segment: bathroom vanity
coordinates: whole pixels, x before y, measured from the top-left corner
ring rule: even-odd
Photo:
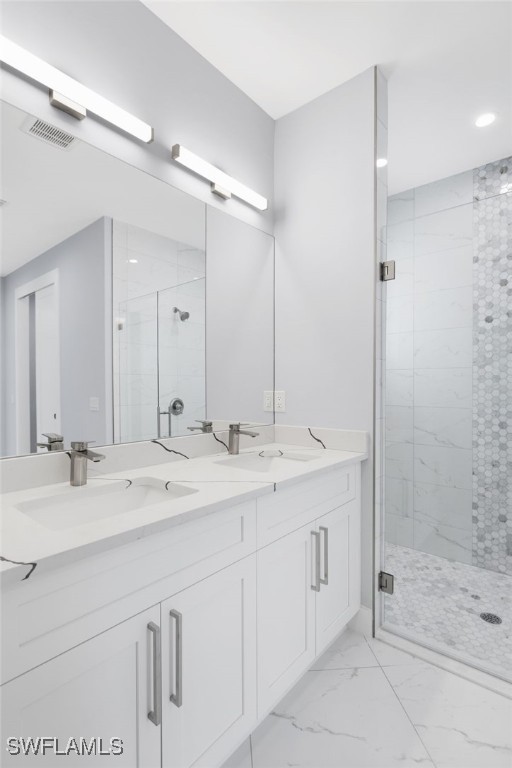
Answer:
[[[187,461],[145,444],[162,463],[114,472],[99,471],[84,488],[72,488],[65,482],[3,494],[3,556],[8,549],[27,565],[2,562],[2,737],[57,737],[63,750],[71,739],[99,737],[106,751],[112,738],[123,740],[122,766],[190,768],[220,766],[358,612],[360,596],[360,470],[366,455],[366,433],[345,433],[359,436],[355,451],[324,449],[295,428],[296,445],[289,439],[294,430],[284,427],[272,443],[243,449],[239,456],[213,453]],[[72,522],[73,505],[87,495],[93,521]],[[151,502],[140,508],[118,505],[117,495],[136,492],[140,505],[148,492]],[[94,512],[111,494],[111,515],[99,518]],[[70,755],[66,764],[87,760],[99,764],[106,757]],[[6,766],[46,760],[6,756]],[[173,440],[173,449],[183,442],[211,440],[207,435]],[[71,521],[53,511],[63,500]],[[168,498],[159,496],[175,486],[186,491]],[[278,441],[287,429],[287,443]],[[50,751],[46,764],[56,760]]]
[[[6,145],[6,189],[16,189],[4,211],[5,252],[9,257],[3,284],[2,321],[6,342],[0,353],[6,374],[0,404],[0,472],[2,476],[0,570],[2,609],[1,647],[2,751],[6,766],[42,761],[51,768],[67,753],[66,764],[104,764],[108,752],[121,768],[215,768],[225,761],[344,627],[360,606],[360,465],[367,455],[367,433],[274,425],[274,405],[285,410],[285,391],[275,396],[274,236],[188,194],[70,134],[65,152],[54,143],[52,124],[2,102],[2,132]],[[20,738],[36,740],[38,756],[15,754]],[[45,756],[37,738],[50,739]],[[3,749],[9,738],[15,739],[12,753]],[[91,753],[79,756],[83,738]]]

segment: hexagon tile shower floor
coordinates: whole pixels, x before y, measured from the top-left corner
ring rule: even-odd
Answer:
[[[512,576],[452,561],[422,552],[386,543],[386,567],[395,577],[395,591],[393,596],[385,595],[385,615],[384,628],[396,628],[398,632],[449,655],[465,656],[476,665],[492,673],[512,680]],[[480,614],[494,614],[503,620],[500,624],[483,620]]]

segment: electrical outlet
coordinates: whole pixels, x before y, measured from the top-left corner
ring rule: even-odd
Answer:
[[[286,395],[285,391],[275,391],[274,396],[275,412],[286,412]]]
[[[99,398],[97,397],[91,396],[89,399],[89,410],[92,411],[99,411]]]
[[[274,412],[274,391],[264,391],[263,410],[266,412]]]

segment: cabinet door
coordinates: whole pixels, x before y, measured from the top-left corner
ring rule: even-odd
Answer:
[[[160,735],[161,727],[150,720],[147,714],[154,711],[159,685],[153,686],[154,674],[159,672],[158,659],[154,658],[155,633],[158,629],[160,613],[156,607],[146,611],[13,680],[2,687],[2,765],[15,766],[42,764],[52,768],[62,762],[67,766],[99,766],[111,761],[99,751],[111,749],[111,739],[122,739],[122,755],[115,743],[112,761],[126,768],[159,768],[161,761]],[[39,754],[11,755],[5,748],[9,738],[33,739]],[[43,744],[37,738],[58,739],[58,743],[47,741],[43,754]],[[56,748],[69,756],[55,755]],[[86,748],[92,753],[77,755]]]
[[[312,568],[312,550],[315,540],[311,526],[305,526],[262,549],[257,554],[258,606],[258,717],[265,715],[309,666],[315,657],[315,595]]]
[[[354,500],[320,518],[317,522],[317,529],[320,535],[319,541],[320,557],[320,577],[321,587],[316,596],[316,654],[319,655],[340,632],[358,610],[360,601],[360,505],[358,500]]]
[[[162,603],[162,651],[163,685],[162,762],[164,768],[214,767],[221,764],[256,725],[256,564],[254,554],[213,575]]]

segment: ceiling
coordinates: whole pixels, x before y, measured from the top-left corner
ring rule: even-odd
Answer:
[[[512,154],[512,4],[505,0],[484,2],[459,0],[448,2],[405,0],[394,2],[337,2],[280,0],[266,1],[143,0],[144,4],[276,120],[374,65],[379,65],[389,81],[389,190],[391,194],[438,179]],[[491,111],[497,113],[497,121],[489,128],[476,128],[473,121],[479,114]]]
[[[142,171],[76,138],[65,151],[24,132],[24,126],[34,121],[26,113],[1,101],[0,128],[4,150],[1,159],[2,168],[0,198],[7,202],[0,207],[0,218],[2,237],[2,261],[0,274],[6,275],[103,216],[111,217],[204,250],[204,206],[201,202]]]

